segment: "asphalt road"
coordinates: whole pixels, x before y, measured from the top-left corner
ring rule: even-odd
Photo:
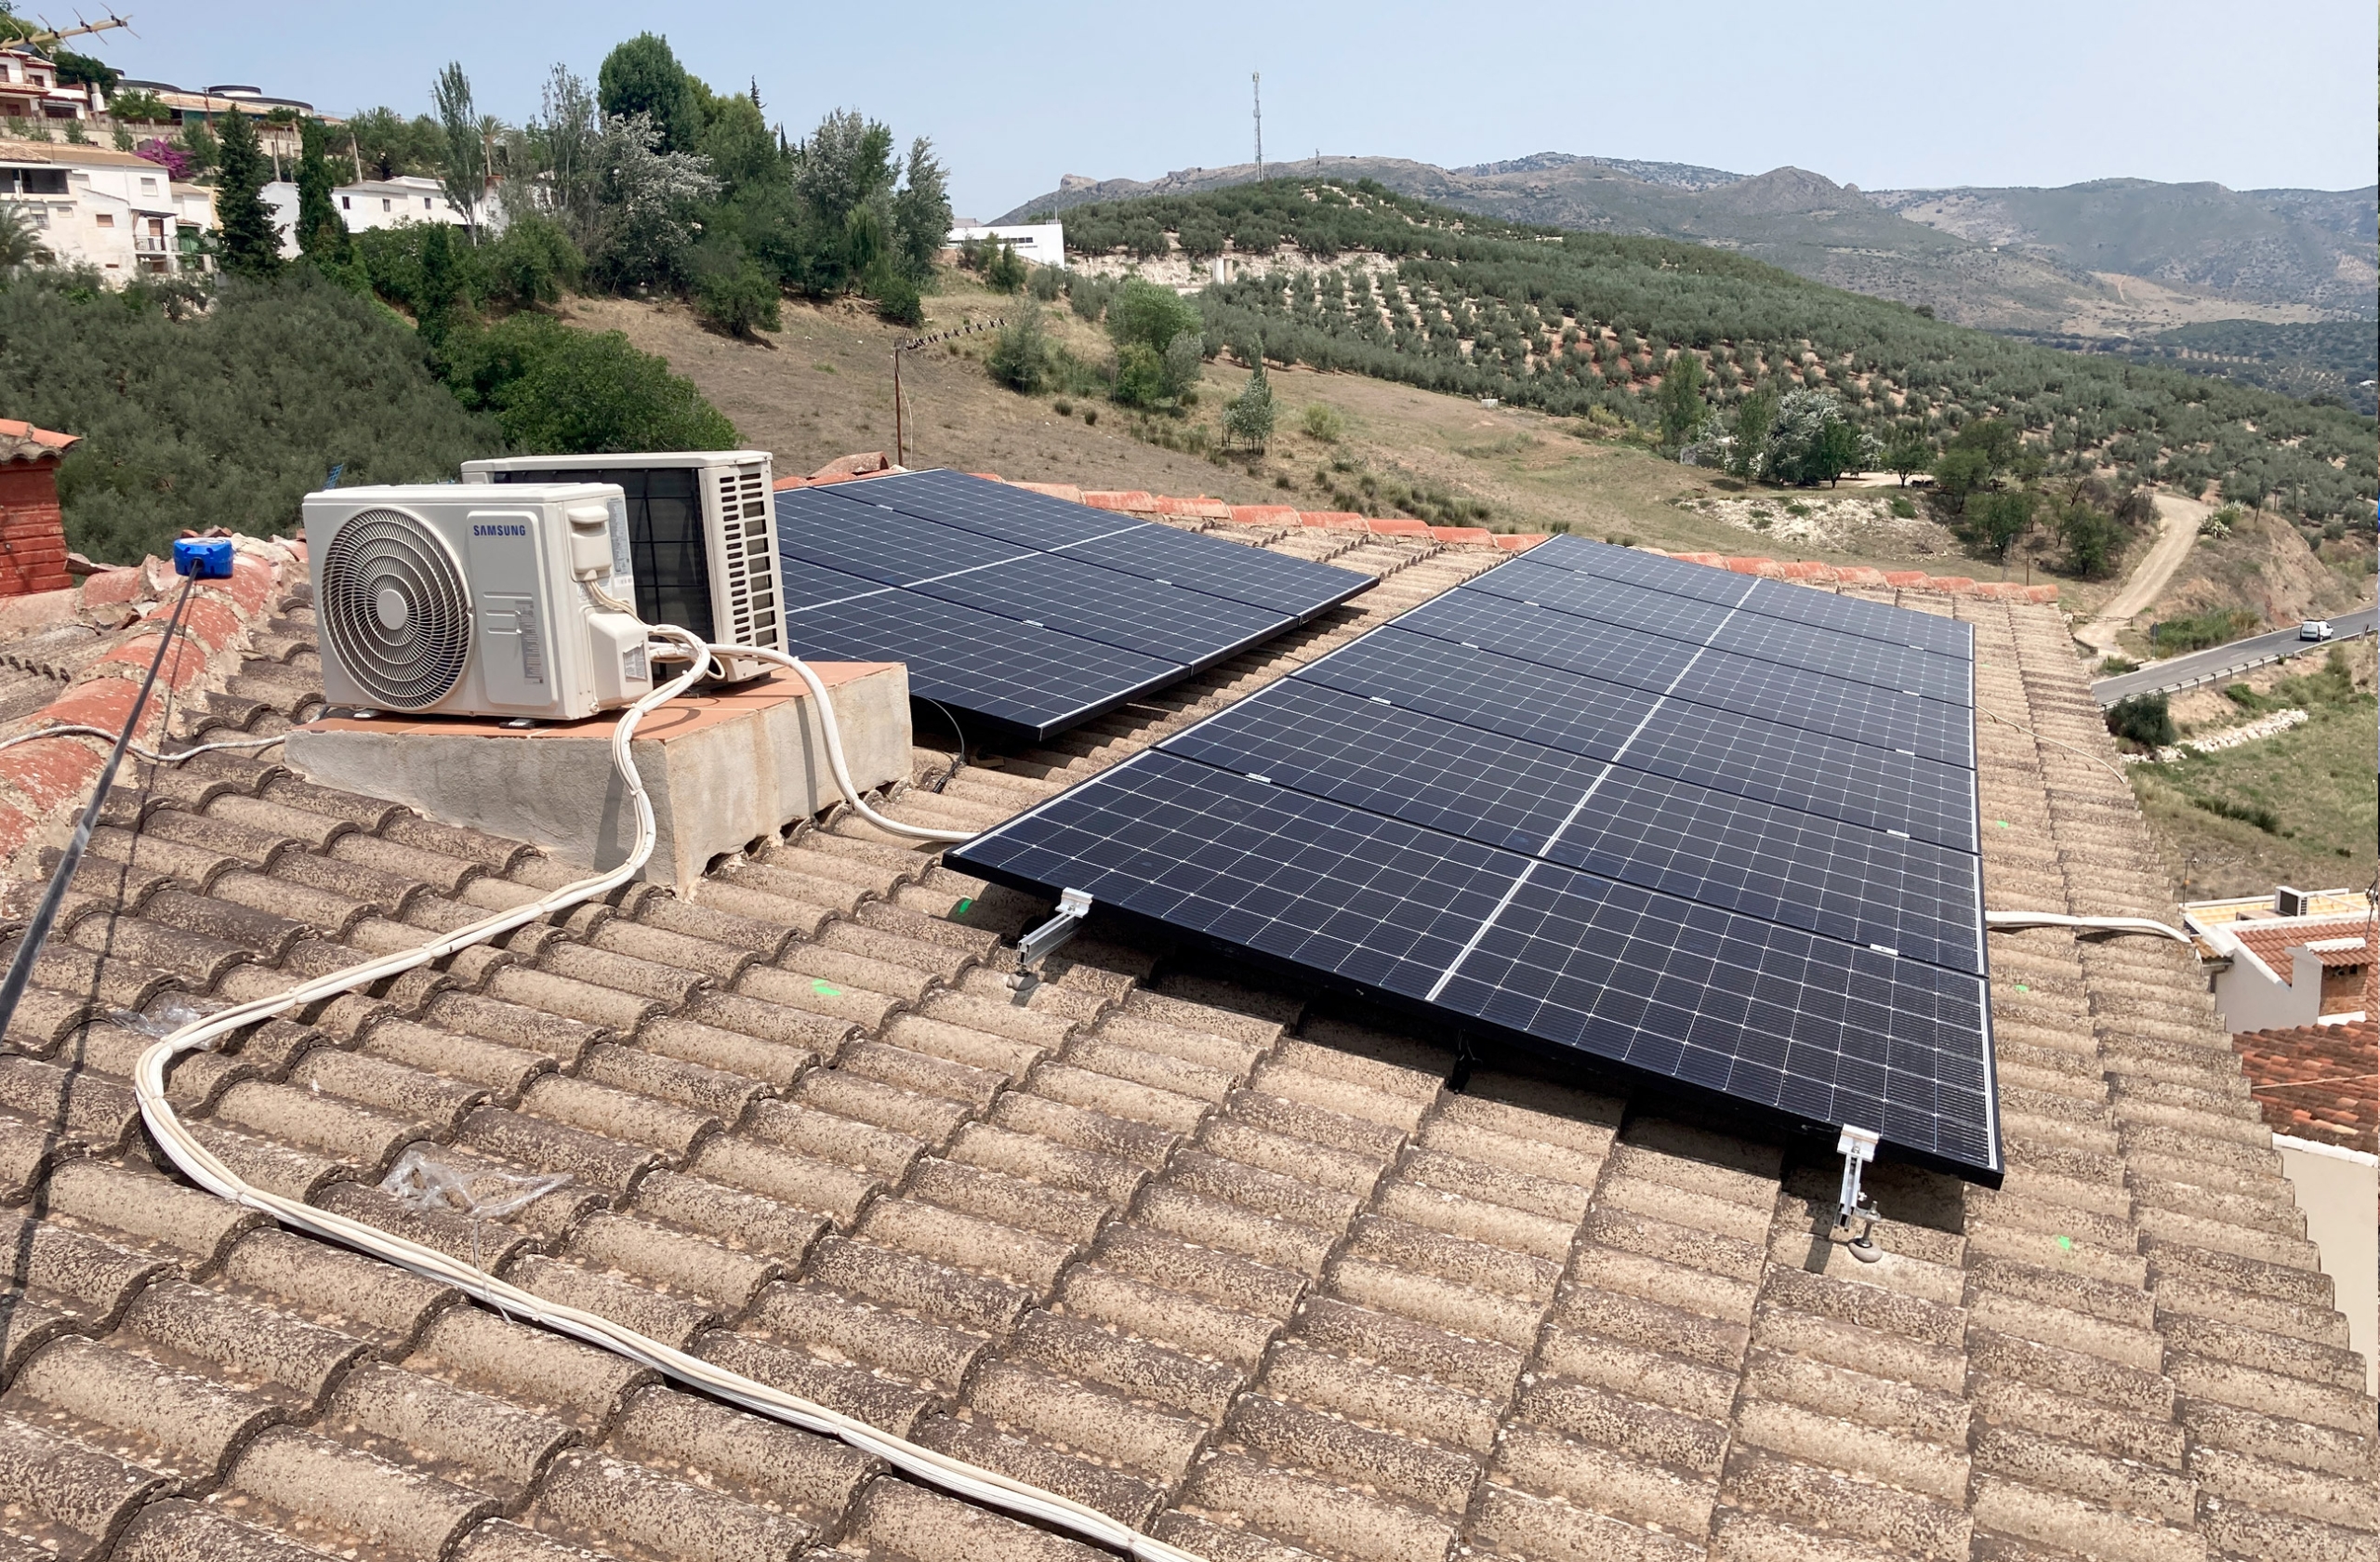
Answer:
[[[2130,695],[2175,691],[2255,666],[2375,632],[2380,609],[2367,607],[2330,619],[2334,633],[2330,642],[2300,642],[2296,627],[2241,640],[2142,667],[2138,670],[2100,680],[2092,684],[2093,695],[2103,707],[2109,707]]]

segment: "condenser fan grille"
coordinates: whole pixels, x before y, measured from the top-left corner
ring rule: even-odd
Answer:
[[[470,645],[469,606],[462,580],[447,549],[436,536],[408,516],[384,510],[361,512],[341,524],[324,553],[321,577],[320,618],[333,649],[350,676],[381,704],[398,709],[419,709],[451,694],[463,674]]]

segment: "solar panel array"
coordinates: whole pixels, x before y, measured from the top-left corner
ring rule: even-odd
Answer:
[[[1371,587],[1372,577],[1065,501],[962,473],[932,470],[777,494],[777,525],[789,649],[800,655],[906,662],[912,692],[978,719],[1041,739],[1282,632]]]
[[[2002,1170],[1985,982],[1970,629],[1950,620],[1563,536],[1486,573],[955,851],[962,869],[1046,894],[1079,888],[1098,902],[1540,1051],[1574,1051],[1824,1126],[1873,1129],[1890,1148],[1990,1183]]]

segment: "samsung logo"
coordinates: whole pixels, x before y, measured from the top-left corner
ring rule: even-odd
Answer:
[[[525,524],[514,523],[474,523],[473,536],[526,536],[529,531]]]

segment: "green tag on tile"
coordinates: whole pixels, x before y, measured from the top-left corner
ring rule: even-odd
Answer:
[[[973,897],[963,897],[955,905],[950,915],[955,918],[965,915],[974,903]]]
[[[2005,828],[2011,827],[2005,820],[1995,821],[1997,827]]]
[[[2030,992],[2030,987],[2024,984],[2016,984],[2016,991],[2021,993]]]
[[[2059,1235],[2055,1238],[2056,1246],[2063,1251],[2072,1251],[2073,1242],[2070,1237],[2064,1235]]]
[[[813,979],[812,986],[813,994],[820,997],[830,998],[841,996],[841,989],[822,979]]]

